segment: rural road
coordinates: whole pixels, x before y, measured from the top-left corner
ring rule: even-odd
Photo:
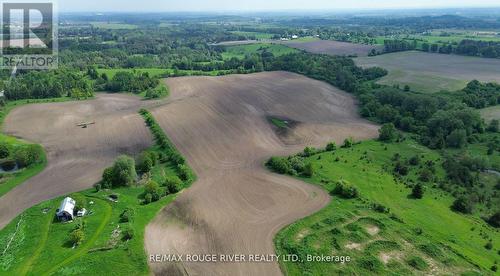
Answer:
[[[168,79],[171,95],[167,103],[152,110],[154,116],[197,174],[198,180],[160,213],[146,228],[145,241],[147,254],[274,254],[273,238],[281,228],[320,209],[329,202],[329,196],[321,189],[286,176],[269,173],[262,165],[272,155],[286,155],[300,151],[307,145],[323,146],[329,141],[334,140],[340,143],[346,138],[364,139],[376,137],[378,127],[358,117],[356,102],[350,95],[325,83],[287,72],[268,72],[248,75],[235,75],[219,77],[189,77]],[[156,275],[280,275],[281,271],[277,262],[206,263],[194,262],[157,262],[149,264]],[[285,117],[298,122],[294,129],[285,134],[278,136],[267,120],[267,116]]]
[[[47,152],[48,164],[44,171],[13,189],[0,198],[0,229],[26,209],[43,201],[59,196],[89,188],[100,180],[104,168],[111,165],[114,159],[121,154],[136,154],[152,144],[152,138],[142,118],[136,113],[145,102],[136,97],[116,94],[98,94],[94,100],[25,105],[12,110],[5,121],[3,130],[6,134],[22,138],[32,142],[42,144]],[[77,123],[94,121],[97,123],[86,128],[77,127]]]

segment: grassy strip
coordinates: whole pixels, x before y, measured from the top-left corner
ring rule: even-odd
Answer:
[[[264,51],[272,53],[275,56],[280,56],[292,53],[300,52],[297,49],[289,47],[285,45],[268,43],[256,43],[254,44],[250,44],[230,46],[226,46],[224,52],[222,52],[222,56],[224,60],[230,60],[231,58],[244,59],[247,55],[252,54],[262,54]]]
[[[175,147],[153,116],[149,111],[145,109],[141,109],[139,112],[145,120],[152,133],[156,143],[165,154],[169,156],[169,160],[175,164],[177,172],[179,175],[180,179],[184,181],[189,180],[190,183],[196,179],[196,175],[188,165],[187,167],[185,160]]]
[[[37,260],[41,253],[44,248],[48,238],[49,230],[51,225],[51,221],[50,217],[47,217],[46,221],[43,225],[39,230],[41,234],[41,239],[38,243],[34,252],[27,261],[21,268],[20,273],[20,275],[27,275],[27,274],[32,268],[34,261]]]
[[[284,120],[278,118],[272,117],[268,117],[268,119],[271,123],[272,124],[276,127],[281,129],[285,129],[288,128],[288,123]]]

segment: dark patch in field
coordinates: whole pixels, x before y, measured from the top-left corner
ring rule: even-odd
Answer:
[[[280,116],[276,116],[268,115],[270,116],[266,116],[266,119],[270,125],[272,129],[283,143],[288,144],[290,144],[291,138],[293,141],[294,133],[293,131],[295,127],[296,127],[301,123],[299,122],[286,117]]]

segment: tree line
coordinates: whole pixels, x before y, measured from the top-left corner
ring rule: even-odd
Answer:
[[[26,73],[20,74],[16,77],[11,79],[6,83],[4,91],[7,100],[33,99],[54,98],[60,97],[87,98],[92,97],[94,92],[94,88],[92,84],[82,73],[71,70],[62,70],[48,71],[30,71]]]

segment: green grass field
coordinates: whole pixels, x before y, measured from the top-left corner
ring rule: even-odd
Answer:
[[[29,209],[14,220],[0,232],[0,246],[4,251],[8,243],[8,248],[2,256],[0,264],[0,274],[9,275],[48,275],[53,274],[64,275],[68,274],[89,275],[117,274],[124,275],[148,275],[148,266],[143,243],[145,226],[156,214],[161,208],[169,203],[174,199],[176,195],[171,195],[151,204],[143,205],[139,197],[143,192],[143,188],[125,188],[96,192],[92,190],[81,192],[86,198],[88,202],[94,202],[88,209],[90,213],[85,218],[85,239],[81,245],[74,247],[69,240],[69,234],[75,227],[76,221],[69,223],[61,223],[54,220],[55,212],[59,205],[62,197],[39,204]],[[126,207],[135,209],[135,217],[130,225],[134,229],[135,235],[131,240],[124,241],[120,233],[127,223],[121,223],[119,216]],[[111,193],[119,195],[119,199],[116,203],[109,201],[108,197]]]
[[[310,36],[306,36],[304,37],[300,37],[296,39],[290,40],[293,42],[308,42],[321,40],[317,37]]]
[[[223,59],[227,60],[233,58],[243,59],[248,54],[261,53],[265,50],[272,53],[276,56],[278,56],[296,52],[299,52],[296,49],[289,47],[283,45],[275,44],[255,43],[257,44],[252,44],[233,46],[229,46],[225,47],[225,51],[222,54]]]
[[[412,167],[409,175],[403,179],[396,179],[387,166],[394,154],[399,153],[403,159],[419,154],[423,161],[432,160],[440,164],[441,160],[439,153],[428,149],[410,140],[396,144],[386,144],[376,141],[367,141],[356,145],[352,148],[344,148],[311,156],[305,162],[312,162],[315,172],[312,178],[300,178],[331,192],[337,180],[343,180],[358,188],[361,198],[348,200],[334,196],[329,205],[319,212],[295,223],[280,231],[275,240],[277,252],[283,254],[297,254],[303,258],[308,254],[317,255],[338,255],[351,256],[352,262],[344,264],[321,262],[281,262],[282,269],[289,275],[333,275],[338,273],[359,275],[378,274],[405,275],[423,273],[458,275],[467,272],[479,272],[474,275],[491,273],[490,268],[498,258],[498,250],[500,246],[500,235],[477,216],[469,216],[458,214],[450,210],[453,198],[430,183],[426,184],[424,199],[414,199],[409,196],[411,190],[402,182],[415,183],[419,167]],[[380,204],[391,210],[387,213],[376,212],[372,207],[374,203]],[[488,251],[484,246],[491,239],[495,247]],[[435,175],[442,177],[444,172],[438,164]]]
[[[379,81],[377,83],[390,86],[398,85],[403,88],[406,85],[410,86],[412,91],[427,93],[434,93],[439,92],[443,90],[448,91],[456,91],[462,89],[467,85],[468,81],[452,78],[441,76],[434,74],[419,73],[410,71],[395,69],[397,70],[390,70],[388,75],[384,77]]]
[[[117,30],[118,29],[125,29],[129,30],[136,29],[139,27],[136,25],[122,23],[104,22],[92,22],[91,25],[96,28],[107,29]]]
[[[464,88],[468,82],[475,79],[484,82],[500,82],[500,60],[465,56],[428,53],[417,51],[405,51],[380,55],[373,57],[360,57],[354,59],[358,66],[367,67],[379,66],[389,71],[388,75],[380,79],[377,83],[388,85],[409,85],[412,91],[427,93],[434,93],[442,91],[440,90],[455,91]]]
[[[481,116],[488,122],[494,119],[500,120],[500,105],[495,105],[497,106],[494,106],[486,108],[480,110]]]
[[[250,37],[254,36],[255,38],[260,40],[265,39],[270,39],[275,35],[268,33],[256,32],[238,31],[232,31],[233,34],[241,36]]]

